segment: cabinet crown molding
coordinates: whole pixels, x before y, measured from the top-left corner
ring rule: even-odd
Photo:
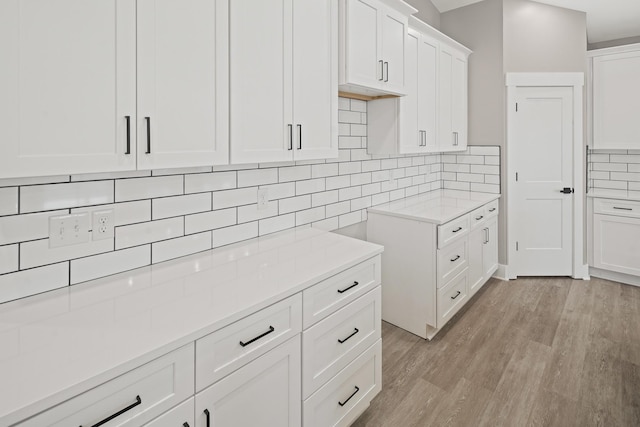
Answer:
[[[439,41],[459,50],[463,53],[468,57],[473,51],[467,47],[433,27],[420,19],[410,15],[409,20],[409,28],[413,29],[420,32],[424,34],[435,38]]]

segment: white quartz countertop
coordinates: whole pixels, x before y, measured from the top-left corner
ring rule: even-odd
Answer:
[[[454,190],[438,190],[373,207],[368,209],[369,213],[395,216],[400,217],[437,224],[442,224],[458,217],[500,197],[499,194],[482,193]]]
[[[587,193],[587,197],[596,198],[603,198],[623,200],[640,201],[640,191],[614,190],[616,189],[589,189],[589,192]]]
[[[311,228],[290,230],[140,269],[0,305],[0,425],[5,426],[59,403],[88,389],[242,318],[258,310],[298,292],[312,284],[382,252],[382,246]]]

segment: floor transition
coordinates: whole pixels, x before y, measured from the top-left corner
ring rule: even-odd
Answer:
[[[383,321],[383,389],[353,426],[563,426],[640,426],[640,288],[599,279],[583,281],[566,278],[525,278],[507,282],[492,279],[431,343]]]

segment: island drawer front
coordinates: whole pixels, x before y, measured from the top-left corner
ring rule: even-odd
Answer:
[[[485,213],[485,219],[494,216],[498,215],[499,211],[499,202],[498,200],[494,200],[484,205]]]
[[[381,287],[377,285],[375,289],[303,332],[302,352],[303,356],[303,399],[309,396],[323,384],[329,380],[381,337]]]
[[[438,248],[442,248],[456,240],[468,234],[470,226],[469,213],[460,217],[438,226]]]
[[[469,213],[470,221],[472,230],[479,226],[485,222],[488,216],[486,213],[486,209],[485,206],[483,206]]]
[[[596,198],[594,201],[594,213],[599,214],[605,214],[640,218],[640,202],[627,200],[604,199]]]
[[[437,327],[440,328],[453,317],[466,302],[468,293],[468,269],[465,269],[449,282],[445,287],[438,289],[437,294],[437,313],[438,311]]]
[[[139,426],[153,419],[193,395],[194,379],[194,351],[193,344],[189,344],[130,371],[27,420],[18,426],[22,427],[51,426],[51,427],[90,426],[97,424],[109,418],[113,420],[108,425],[127,427]]]
[[[297,334],[301,332],[302,305],[301,296],[299,293],[265,308],[196,341],[196,390],[200,391],[252,360],[258,357]]]
[[[178,406],[165,413],[149,423],[144,425],[144,427],[181,427],[186,423],[190,426],[195,426],[195,398],[192,397]]]
[[[325,317],[343,307],[381,283],[381,256],[378,255],[339,273],[303,291],[303,327],[306,329]]]
[[[468,256],[468,239],[462,239],[450,245],[443,249],[439,249],[437,252],[438,263],[437,264],[438,277],[437,282],[437,287],[440,288],[444,286],[454,277],[467,267],[469,263]]]
[[[377,340],[376,343],[359,356],[331,380],[303,402],[303,425],[307,427],[348,426],[369,406],[370,402],[381,390],[381,365],[382,361],[381,340]]]

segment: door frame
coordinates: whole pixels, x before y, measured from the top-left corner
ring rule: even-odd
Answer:
[[[585,183],[583,179],[585,165],[584,152],[583,115],[584,106],[583,102],[584,72],[569,72],[567,73],[506,73],[507,98],[506,113],[506,138],[505,145],[507,158],[506,163],[506,177],[505,181],[507,193],[507,263],[505,274],[508,279],[517,279],[517,268],[509,268],[509,260],[515,260],[516,256],[515,229],[514,221],[509,220],[511,212],[515,212],[515,196],[514,192],[515,174],[514,166],[515,160],[510,144],[514,134],[514,119],[516,95],[518,87],[569,87],[573,89],[573,187],[575,191],[573,199],[572,260],[572,278],[589,280],[589,272],[588,265],[585,261],[584,238],[585,229],[584,224]]]

